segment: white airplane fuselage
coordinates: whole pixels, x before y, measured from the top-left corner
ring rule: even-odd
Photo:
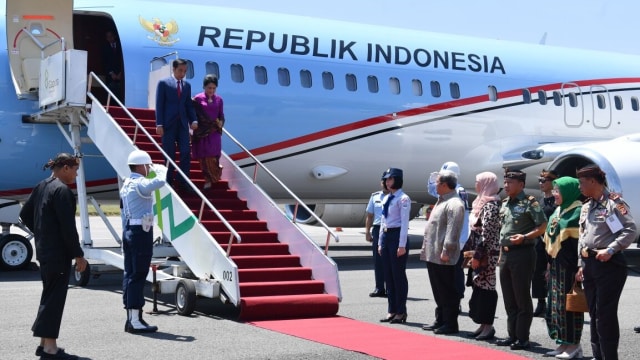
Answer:
[[[529,187],[536,188],[535,175],[553,161],[569,176],[576,165],[591,161],[617,173],[615,183],[627,191],[637,172],[631,170],[634,145],[622,144],[615,160],[607,153],[589,158],[567,153],[585,146],[600,154],[602,141],[640,132],[640,57],[634,56],[456,36],[203,5],[114,0],[97,5],[89,1],[75,1],[74,23],[81,21],[85,29],[74,29],[74,38],[84,33],[96,35],[108,29],[86,28],[94,17],[101,24],[112,24],[122,46],[125,82],[124,101],[128,107],[148,107],[149,90],[148,79],[152,59],[173,52],[190,61],[188,77],[195,93],[200,92],[203,77],[210,72],[220,76],[218,94],[223,96],[227,129],[303,200],[313,203],[355,204],[351,211],[364,211],[362,205],[379,186],[379,175],[390,166],[404,169],[404,189],[416,203],[432,201],[426,191],[427,176],[447,161],[457,161],[461,169],[460,183],[472,192],[476,173],[492,171],[499,175],[505,165],[529,172]],[[22,116],[37,111],[36,101],[15,99],[7,57],[12,50],[11,38],[0,40],[8,52],[0,56],[0,87],[5,95],[0,102],[0,163],[6,171],[0,179],[0,197],[24,197],[43,175],[41,165],[57,152],[70,150],[55,125],[22,123]],[[115,174],[92,146],[87,145],[85,164],[89,190],[115,184]],[[229,141],[223,141],[223,150],[252,173],[251,161]],[[267,183],[263,187],[276,200],[284,194]],[[150,33],[144,24],[156,24],[158,31]],[[11,13],[1,19],[3,28]]]

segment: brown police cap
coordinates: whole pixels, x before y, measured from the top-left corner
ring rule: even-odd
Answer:
[[[513,179],[523,181],[523,182],[526,181],[526,175],[524,172],[520,171],[513,171],[507,170],[505,173],[504,178],[507,179]]]
[[[576,176],[579,178],[581,177],[592,178],[597,178],[604,179],[606,175],[607,174],[598,167],[600,166],[594,165],[589,165],[577,170]]]

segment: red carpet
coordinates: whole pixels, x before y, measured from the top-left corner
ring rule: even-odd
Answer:
[[[234,243],[231,248],[230,257],[238,265],[241,298],[240,319],[247,320],[283,319],[333,316],[338,312],[339,304],[338,297],[324,293],[324,282],[312,280],[311,269],[301,266],[299,257],[291,254],[288,245],[279,241],[279,234],[268,230],[267,222],[258,219],[256,210],[248,209],[245,200],[239,199],[236,191],[230,189],[226,181],[222,180],[203,192],[216,208],[242,237],[242,244]],[[220,245],[225,251],[228,247],[229,231],[208,207],[202,215],[202,223],[215,239],[221,241]],[[156,142],[161,143],[161,139],[155,132],[155,114],[154,110],[129,108],[128,109],[154,138]],[[110,108],[109,112],[129,136],[133,139],[136,132],[136,126],[120,108]],[[154,145],[144,136],[138,134],[135,138],[135,146],[148,152],[154,161],[159,163],[163,162],[163,157]],[[205,181],[198,161],[191,161],[191,179],[201,190]],[[201,199],[189,194],[183,194],[182,198],[197,218],[200,211]]]
[[[250,322],[255,326],[344,349],[362,353],[384,359],[430,359],[466,360],[473,359],[513,360],[526,358],[515,354],[446,339],[428,334],[418,334],[402,330],[401,324],[396,328],[367,323],[343,317],[329,317],[306,319],[260,321]]]

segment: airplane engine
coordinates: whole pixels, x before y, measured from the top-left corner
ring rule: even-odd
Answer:
[[[640,133],[626,136],[607,141],[593,143],[580,146],[560,154],[551,164],[549,168],[555,170],[562,176],[576,176],[576,170],[590,164],[597,164],[606,174],[608,188],[614,192],[620,193],[629,205],[636,218],[640,217],[640,169],[637,154],[640,154]]]
[[[331,203],[306,204],[316,215],[330,227],[364,227],[366,216],[366,209],[367,203],[343,203],[339,204]],[[296,216],[296,221],[299,223],[313,225],[318,222],[307,211],[299,206]],[[417,216],[419,210],[422,206],[422,204],[413,203],[410,216],[410,220]],[[285,205],[284,209],[286,214],[289,218],[293,218],[293,214],[295,210],[295,205]]]

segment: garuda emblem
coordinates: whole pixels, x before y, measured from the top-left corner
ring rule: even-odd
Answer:
[[[166,23],[162,23],[160,19],[154,18],[150,21],[145,19],[141,16],[139,16],[139,21],[142,27],[149,32],[153,34],[152,36],[148,36],[148,39],[154,41],[158,44],[164,46],[170,46],[181,40],[179,38],[175,38],[172,36],[179,31],[178,25],[174,19]]]

